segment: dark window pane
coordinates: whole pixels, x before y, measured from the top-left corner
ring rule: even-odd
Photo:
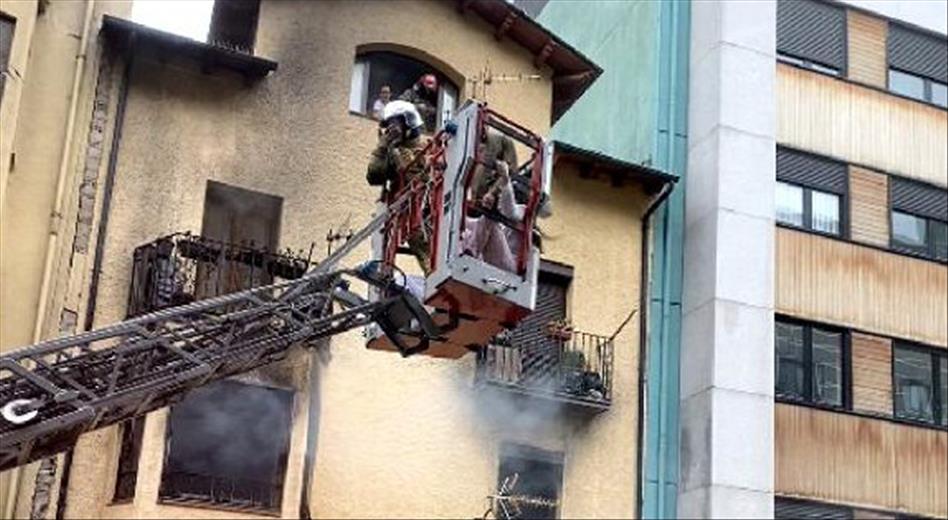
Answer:
[[[897,211],[892,211],[892,237],[893,245],[901,249],[906,249],[919,252],[927,252],[927,224],[925,219]]]
[[[776,218],[778,222],[797,226],[803,226],[803,188],[782,182],[777,182],[776,205]]]
[[[948,426],[948,357],[941,357],[939,360],[939,369],[940,403],[941,407],[940,414],[940,424],[943,425]]]
[[[289,444],[292,394],[287,391],[228,381],[219,381],[195,390],[171,409],[167,442],[168,450],[158,497],[167,501],[184,500],[224,506],[279,511]]]
[[[932,97],[931,102],[942,107],[948,107],[948,85],[935,82],[931,82]]]
[[[520,514],[516,518],[547,519],[555,519],[557,515],[559,492],[562,482],[562,455],[520,446],[510,446],[505,448],[500,462],[498,487],[506,487],[509,494],[526,498],[531,501],[519,504]]]
[[[814,328],[812,332],[812,364],[813,402],[837,406],[842,406],[842,333],[834,332]]]
[[[803,327],[799,325],[777,322],[775,337],[777,355],[776,370],[776,393],[783,396],[798,398],[805,398],[805,380],[804,376],[805,370],[803,335]]]
[[[948,259],[948,224],[934,220],[930,221],[931,239],[934,257],[941,259]]]
[[[933,422],[933,388],[932,357],[930,353],[918,350],[895,347],[894,356],[895,415],[900,418]]]
[[[889,69],[889,89],[893,92],[910,97],[921,100],[925,99],[924,79],[920,77],[893,69]]]
[[[817,231],[834,234],[840,234],[840,199],[838,195],[816,191],[812,191],[811,196],[811,228]]]

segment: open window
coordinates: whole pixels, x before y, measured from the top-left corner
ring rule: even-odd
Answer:
[[[282,198],[268,194],[208,180],[205,196],[202,230],[202,236],[241,248],[250,253],[276,252],[278,245],[282,204]],[[196,284],[197,298],[210,297],[268,284],[272,281],[272,275],[265,269],[257,268],[257,262],[240,262],[240,255],[230,255],[237,258],[228,258],[224,255],[218,255],[214,261],[203,262],[199,265]]]
[[[498,488],[506,488],[513,499],[509,501],[511,511],[518,514],[510,516],[517,518],[544,519],[557,519],[558,506],[563,474],[563,461],[562,454],[519,445],[508,444],[502,447],[498,479]]]
[[[289,444],[293,395],[290,391],[224,380],[196,389],[171,410],[168,421],[165,460],[159,494],[161,502],[204,505],[233,509],[280,512]]]
[[[422,113],[429,133],[441,128],[444,122],[452,117],[457,104],[458,87],[442,73],[426,63],[404,55],[388,51],[375,51],[359,54],[356,58],[353,69],[350,93],[350,111],[378,119],[382,108],[388,101],[398,99],[412,88],[422,75],[434,74],[438,81],[437,92],[431,94],[427,101],[432,109],[430,113]]]

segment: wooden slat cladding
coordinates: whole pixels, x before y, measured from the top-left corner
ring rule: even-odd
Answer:
[[[887,83],[886,43],[887,33],[887,24],[885,20],[867,15],[850,9],[847,14],[848,22],[848,77],[853,80],[881,88],[886,88]]]
[[[775,413],[776,442],[775,447],[775,485],[777,493],[888,510],[897,510],[942,517],[948,514],[948,499],[944,491],[948,486],[948,432],[910,426],[877,419],[865,418],[799,406],[777,403]]]
[[[836,324],[882,335],[904,338],[942,347],[948,345],[948,302],[945,297],[948,292],[948,266],[790,229],[777,228],[776,307],[779,312],[801,318]]]
[[[777,95],[778,99],[777,138],[779,143],[846,161],[930,182],[942,186],[948,186],[948,143],[944,137],[948,132],[948,112],[937,108],[817,73],[778,63]]]
[[[853,406],[854,410],[883,414],[891,416],[893,408],[892,398],[891,349],[891,341],[887,339],[859,333],[852,333],[852,376]]]
[[[862,168],[850,166],[849,184],[850,198],[850,216],[851,236],[853,240],[881,246],[889,246],[888,183],[888,176]]]

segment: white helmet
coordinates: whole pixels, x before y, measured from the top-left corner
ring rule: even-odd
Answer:
[[[420,130],[423,126],[423,121],[415,105],[407,101],[401,100],[393,100],[386,104],[382,111],[382,120],[383,124],[387,123],[391,118],[401,117],[405,124],[409,130]]]

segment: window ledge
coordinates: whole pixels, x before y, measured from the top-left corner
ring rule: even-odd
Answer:
[[[948,426],[937,425],[933,423],[918,421],[914,421],[896,417],[892,415],[880,413],[874,413],[814,403],[783,397],[778,395],[774,398],[776,403],[781,404],[804,407],[823,411],[848,415],[856,417],[886,421],[901,425],[921,428],[939,431],[948,431]]]
[[[896,255],[933,263],[945,266],[948,266],[948,260],[943,260],[882,246],[857,241],[842,236],[829,234],[807,229],[792,225],[779,222],[775,222],[775,227],[813,235],[862,247]]]
[[[933,103],[897,93],[885,88],[852,79],[842,75],[835,75],[827,73],[788,61],[777,58],[776,60],[779,64],[838,80],[860,87],[865,88],[889,95],[896,98],[910,101],[941,111],[948,111],[948,108]]]

